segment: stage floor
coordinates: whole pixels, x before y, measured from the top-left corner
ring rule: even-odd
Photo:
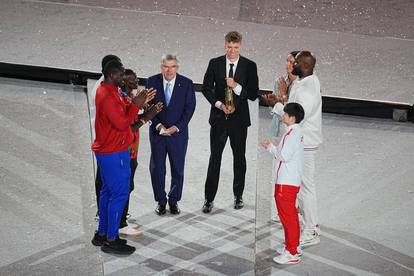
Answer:
[[[305,249],[302,264],[291,267],[280,267],[272,262],[275,248],[282,240],[282,231],[278,225],[270,222],[272,206],[272,187],[269,183],[271,162],[270,156],[258,148],[258,142],[269,136],[270,116],[267,108],[258,108],[257,103],[251,103],[252,125],[249,129],[247,157],[248,166],[245,195],[245,208],[237,211],[232,208],[232,159],[228,144],[224,156],[220,184],[213,214],[202,214],[203,192],[209,154],[208,127],[207,121],[209,106],[201,94],[197,92],[197,108],[190,125],[190,138],[187,157],[183,199],[180,204],[182,215],[159,218],[154,212],[155,207],[148,169],[149,155],[148,127],[142,129],[138,168],[135,178],[136,187],[132,194],[130,211],[133,220],[142,225],[143,237],[128,239],[138,249],[132,256],[122,258],[102,253],[89,243],[96,225],[94,220],[96,209],[94,189],[93,157],[90,148],[90,131],[86,94],[82,88],[74,86],[0,78],[0,141],[0,167],[1,171],[0,214],[2,246],[0,250],[0,275],[234,275],[364,275],[368,274],[393,275],[412,275],[414,271],[414,229],[412,213],[414,206],[412,183],[413,176],[411,150],[414,144],[414,126],[410,123],[397,123],[392,121],[324,114],[323,125],[325,140],[319,152],[317,163],[318,204],[322,231],[321,245]]]
[[[181,203],[182,215],[160,218],[156,215],[148,169],[149,157],[148,127],[142,129],[139,163],[135,179],[136,187],[131,196],[131,215],[144,232],[144,237],[129,240],[138,249],[131,257],[120,258],[102,253],[90,243],[95,227],[94,165],[91,144],[87,97],[84,87],[0,78],[0,240],[0,275],[376,275],[414,275],[414,174],[412,152],[414,144],[414,124],[330,114],[323,115],[324,143],[320,149],[317,164],[318,205],[322,230],[322,244],[305,249],[302,264],[291,267],[279,267],[271,261],[276,247],[281,242],[283,233],[279,226],[270,222],[272,206],[272,187],[269,183],[272,158],[258,147],[258,142],[269,136],[270,116],[267,109],[250,102],[252,122],[248,138],[245,208],[236,212],[232,207],[232,159],[229,144],[225,150],[215,211],[210,216],[202,213],[204,183],[209,155],[209,106],[201,94],[197,92],[197,108],[190,125],[190,138],[186,164],[184,195]],[[0,2],[0,61],[99,72],[102,56],[111,53],[120,56],[125,66],[145,77],[158,73],[161,55],[170,52],[178,54],[181,62],[180,72],[200,84],[210,58],[223,54],[223,35],[231,30],[239,30],[244,36],[242,54],[257,62],[261,89],[271,89],[275,78],[283,73],[286,55],[291,50],[310,49],[318,59],[315,73],[320,77],[323,95],[414,103],[414,66],[413,61],[414,7],[412,1],[351,1],[346,9],[333,1],[233,1],[231,5],[221,0],[171,1],[127,0],[123,1],[69,0],[5,0]]]

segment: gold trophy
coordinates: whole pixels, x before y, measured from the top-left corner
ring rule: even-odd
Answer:
[[[233,112],[235,108],[234,104],[233,91],[228,85],[225,90],[225,105],[228,110],[232,113]],[[228,119],[229,114],[226,114],[226,119]]]

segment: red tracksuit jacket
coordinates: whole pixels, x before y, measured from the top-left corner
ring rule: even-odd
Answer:
[[[91,149],[96,153],[100,154],[121,152],[122,151],[127,151],[133,140],[133,135],[130,126],[137,114],[139,108],[136,104],[125,105],[119,92],[118,87],[112,84],[102,83],[97,89],[95,101],[96,105],[96,116],[95,125],[96,137]]]

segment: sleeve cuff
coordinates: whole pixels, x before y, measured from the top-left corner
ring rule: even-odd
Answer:
[[[224,104],[220,101],[218,101],[215,103],[215,107],[221,110],[221,105]]]
[[[241,85],[237,83],[236,87],[233,89],[233,91],[236,95],[240,96],[242,90],[242,86]]]
[[[273,114],[277,114],[281,116],[283,115],[283,111],[284,105],[279,102],[275,104],[271,112]]]
[[[275,145],[271,144],[271,145],[267,147],[267,151],[271,153],[274,153],[272,152],[276,149]]]

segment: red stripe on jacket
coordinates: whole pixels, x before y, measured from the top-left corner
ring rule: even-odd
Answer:
[[[292,132],[292,129],[290,129],[284,136],[282,142],[282,147],[280,148],[283,148],[286,137]],[[281,167],[282,162],[280,159],[279,163],[276,176],[279,176],[280,167]]]

